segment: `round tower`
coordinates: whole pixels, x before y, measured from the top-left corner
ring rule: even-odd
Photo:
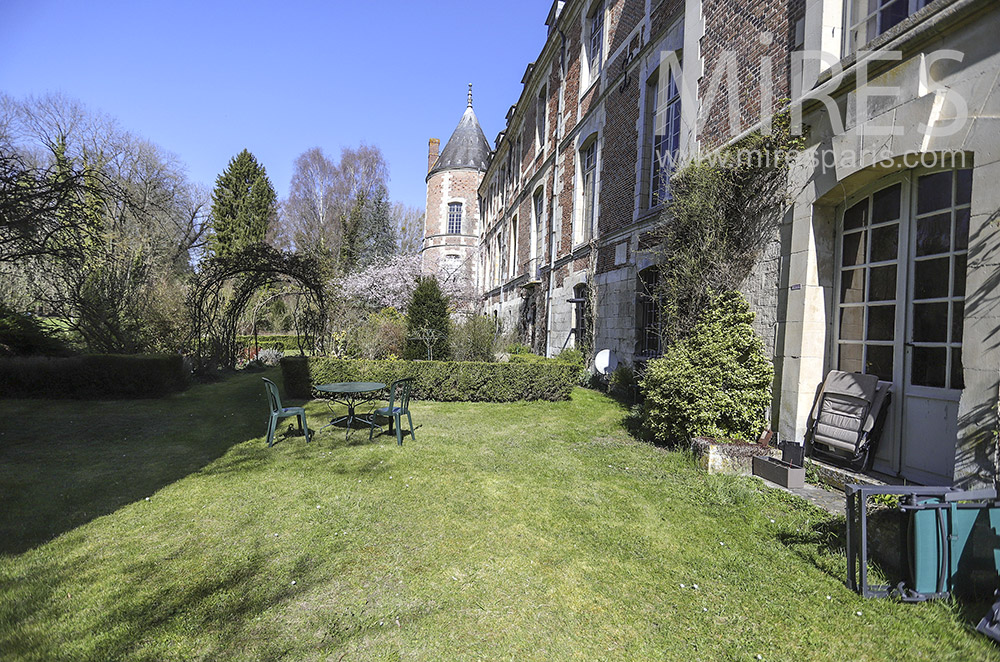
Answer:
[[[432,138],[429,142],[426,209],[422,261],[422,273],[434,275],[460,297],[467,300],[454,303],[472,305],[476,294],[477,258],[480,229],[478,189],[487,167],[491,150],[473,109],[472,100],[472,86],[470,82],[467,107],[457,127],[441,152],[437,152],[440,141]]]

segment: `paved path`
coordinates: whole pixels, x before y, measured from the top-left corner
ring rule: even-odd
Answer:
[[[790,489],[769,481],[761,479],[764,484],[770,488],[782,490],[801,497],[813,504],[836,515],[845,515],[846,502],[844,492],[834,489],[827,489],[807,483],[802,488]]]

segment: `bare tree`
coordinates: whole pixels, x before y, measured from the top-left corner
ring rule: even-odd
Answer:
[[[339,168],[324,155],[320,148],[314,146],[296,158],[288,197],[282,206],[285,237],[290,246],[302,251],[324,255],[339,255],[343,234],[339,188]]]
[[[204,193],[189,184],[175,158],[151,143],[120,129],[111,118],[86,111],[80,104],[55,95],[18,102],[4,96],[0,108],[4,115],[0,131],[0,262],[5,261],[22,276],[36,303],[71,322],[92,349],[103,351],[135,351],[151,345],[144,323],[154,304],[154,287],[190,269],[191,251],[197,249],[204,235]]]
[[[398,240],[398,250],[401,255],[417,254],[422,248],[424,231],[424,213],[419,209],[398,202],[393,205],[392,212],[395,223]]]

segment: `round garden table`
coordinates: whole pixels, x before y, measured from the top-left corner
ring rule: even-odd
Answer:
[[[348,415],[330,419],[329,423],[323,426],[320,430],[345,420],[347,421],[347,432],[345,436],[345,442],[348,437],[354,420],[358,420],[371,426],[372,418],[355,414],[356,407],[360,404],[373,400],[374,394],[385,388],[385,384],[378,382],[340,382],[319,385],[314,387],[316,391],[330,395],[330,400],[348,407]]]

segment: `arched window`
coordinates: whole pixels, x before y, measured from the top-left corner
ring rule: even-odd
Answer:
[[[451,234],[461,234],[462,222],[462,203],[458,202],[454,202],[448,204],[448,227],[447,232]]]

